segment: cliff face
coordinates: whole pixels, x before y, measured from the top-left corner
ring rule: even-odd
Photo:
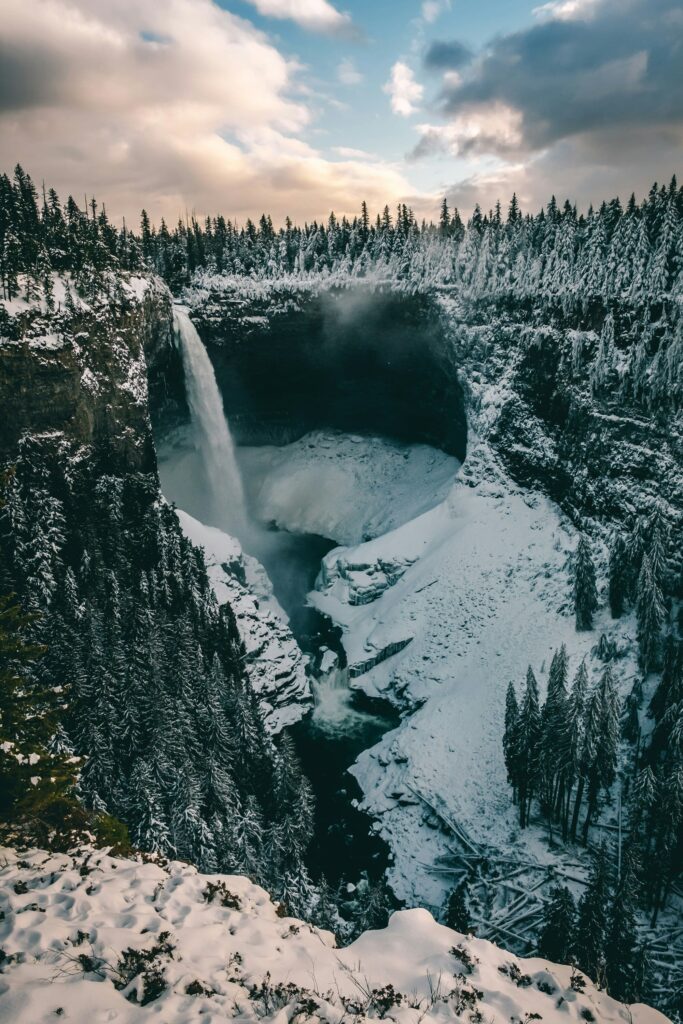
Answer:
[[[4,410],[0,433],[0,460],[10,459],[23,432],[62,432],[67,439],[85,445],[106,446],[123,468],[147,472],[154,471],[156,463],[150,425],[147,382],[147,361],[154,363],[167,348],[172,335],[172,298],[167,289],[155,278],[133,277],[112,282],[112,296],[91,304],[76,298],[68,302],[63,280],[55,278],[56,311],[47,313],[44,303],[17,300],[5,303],[0,342],[0,404]]]
[[[125,276],[104,280],[110,292],[94,302],[81,300],[67,279],[54,275],[55,310],[48,311],[42,299],[0,300],[0,466],[14,461],[23,434],[52,436],[67,443],[57,447],[60,459],[74,459],[96,451],[106,457],[98,463],[122,478],[137,473],[150,475],[149,488],[158,492],[157,459],[149,407],[162,408],[179,355],[173,337],[173,299],[167,288],[156,276]],[[275,730],[300,718],[311,696],[303,657],[283,617],[268,611],[260,591],[252,586],[253,598],[240,578],[244,571],[237,543],[232,575],[227,567],[219,571],[231,587],[215,588],[219,604],[229,603],[236,613],[238,630],[248,653],[246,666],[269,728]],[[206,546],[208,533],[189,540]]]
[[[388,436],[405,442],[433,444],[462,460],[467,446],[467,429],[460,386],[447,358],[447,344],[439,311],[430,295],[408,296],[368,285],[342,289],[314,283],[297,289],[244,283],[243,290],[227,287],[218,279],[214,288],[190,290],[187,297],[198,332],[209,348],[235,437],[241,444],[286,443],[319,428]]]
[[[683,521],[683,437],[680,417],[666,412],[649,413],[629,397],[598,394],[591,385],[590,368],[599,341],[594,332],[549,326],[530,326],[522,317],[496,316],[481,310],[465,309],[446,293],[439,300],[450,341],[450,353],[465,393],[470,428],[487,440],[516,483],[543,491],[580,527],[587,520],[604,535],[614,527],[629,532],[636,517],[649,517],[657,501],[674,535]],[[682,563],[672,567],[679,580]]]

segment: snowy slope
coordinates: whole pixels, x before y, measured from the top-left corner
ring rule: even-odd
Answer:
[[[548,851],[533,829],[519,834],[506,780],[502,751],[504,696],[509,679],[521,685],[528,664],[533,665],[543,692],[553,651],[563,642],[568,646],[571,675],[585,655],[592,674],[604,667],[591,653],[603,629],[624,649],[628,620],[617,623],[601,613],[594,633],[576,633],[571,605],[569,561],[576,542],[575,531],[548,499],[512,484],[483,442],[471,451],[447,499],[428,513],[369,543],[330,551],[312,603],[342,626],[353,685],[374,696],[384,696],[413,712],[378,745],[362,755],[353,770],[365,794],[364,806],[379,820],[379,828],[396,857],[388,877],[398,896],[409,903],[440,907],[454,876],[436,868],[438,860],[452,851],[491,850],[544,863],[557,862],[557,851]],[[623,693],[630,689],[636,670],[631,657],[620,659],[617,672]],[[363,585],[379,580],[375,599],[362,604]]]
[[[258,696],[268,728],[275,732],[299,720],[311,699],[310,687],[306,672],[306,659],[299,648],[287,624],[286,616],[273,594],[271,583],[259,563],[242,551],[239,541],[214,527],[205,525],[181,510],[177,510],[178,519],[185,535],[195,544],[203,548],[209,577],[219,604],[230,603],[247,653],[246,666],[254,689]]]
[[[345,1019],[389,1018],[401,1024],[418,1024],[425,1020],[482,1021],[505,1024],[530,1020],[620,1022],[666,1024],[665,1016],[640,1004],[625,1008],[587,983],[582,993],[571,986],[571,969],[538,959],[520,960],[486,941],[466,938],[436,923],[426,910],[410,910],[394,914],[385,930],[365,933],[347,949],[335,949],[333,936],[281,914],[264,891],[241,876],[205,876],[184,863],[155,864],[116,859],[97,851],[72,855],[32,851],[19,857],[14,850],[4,849],[0,871],[0,941],[4,950],[0,970],[0,1021],[7,1024],[41,1024],[62,1020],[75,1024],[159,1022],[177,1024],[268,1019],[283,1024],[295,1018],[339,1024]],[[164,941],[170,945],[156,959],[156,998],[139,1005],[150,990],[136,967],[127,972],[120,959],[123,950],[150,951]],[[208,883],[225,886],[212,901],[207,900]],[[220,905],[226,889],[229,906]]]

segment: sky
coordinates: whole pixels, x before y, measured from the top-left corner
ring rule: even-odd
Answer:
[[[96,195],[114,219],[137,223],[142,205],[154,220],[221,213],[241,223],[267,210],[278,224],[288,215],[298,222],[357,212],[363,199],[373,211],[404,201],[421,217],[435,217],[444,195],[467,216],[476,201],[485,209],[517,192],[524,210],[536,210],[554,194],[585,206],[615,195],[644,194],[654,180],[667,181],[683,168],[683,0],[242,0],[4,0],[0,29],[0,167],[10,172],[16,162],[65,196]]]

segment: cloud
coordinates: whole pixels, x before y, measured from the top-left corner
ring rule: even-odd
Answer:
[[[440,153],[476,158],[473,171],[457,192],[463,203],[475,186],[490,194],[493,188],[504,188],[503,197],[516,187],[539,203],[543,192],[565,191],[579,202],[596,200],[618,188],[622,194],[645,189],[654,178],[667,178],[680,166],[683,155],[683,76],[680,69],[683,50],[683,12],[679,0],[554,0],[536,8],[537,21],[527,28],[496,37],[467,63],[457,44],[443,42],[432,45],[425,56],[426,66],[444,71],[440,92],[411,157],[417,159]]]
[[[415,79],[412,69],[402,61],[397,61],[392,67],[390,80],[384,85],[383,90],[391,97],[391,106],[394,113],[405,117],[409,116],[417,111],[423,95],[423,87]]]
[[[421,19],[428,24],[434,23],[444,11],[450,9],[450,0],[423,0],[421,7]]]
[[[458,41],[445,42],[435,41],[430,46],[425,55],[424,60],[425,67],[431,70],[457,70],[468,64],[472,59],[473,55],[470,49]]]
[[[572,16],[568,17],[568,0],[556,7],[556,15],[526,30],[495,39],[460,83],[444,89],[443,112],[452,115],[500,100],[521,113],[523,142],[529,151],[537,151],[553,143],[576,134],[620,126],[626,131],[643,124],[683,124],[683,76],[680,71],[683,36],[679,0],[623,0],[618,6],[606,0],[597,0],[588,7],[585,1],[571,0]]]
[[[308,31],[346,35],[353,34],[353,27],[350,16],[340,12],[327,0],[248,0],[262,16],[285,20],[292,20]]]
[[[364,150],[350,147],[340,146],[333,147],[333,152],[342,157],[348,159],[356,159],[376,161],[379,159],[376,155]]]
[[[350,58],[345,58],[337,65],[337,78],[343,85],[352,86],[360,84],[364,78],[363,74],[356,68],[354,61]]]
[[[518,150],[521,139],[521,117],[518,112],[502,103],[496,102],[489,106],[459,114],[446,125],[423,124],[416,126],[421,138],[411,154],[412,160],[440,153],[448,153],[454,156],[467,156],[491,153],[492,148],[499,152],[514,152]]]
[[[591,203],[595,205],[617,194],[625,202],[634,190],[638,198],[643,198],[654,181],[667,184],[674,168],[680,164],[681,138],[675,135],[658,135],[653,138],[647,129],[628,137],[618,132],[608,133],[599,141],[592,135],[579,136],[566,140],[528,160],[506,163],[475,173],[444,189],[451,203],[468,212],[478,201],[484,210],[491,209],[499,198],[505,204],[515,191],[524,211],[535,212],[542,208],[553,193],[561,204],[567,198],[584,212]],[[642,154],[650,149],[650,159],[643,163]]]
[[[136,221],[143,203],[156,219],[163,215],[172,222],[189,210],[201,215],[220,212],[243,219],[267,208],[277,218],[322,216],[334,206],[338,213],[355,212],[362,197],[379,207],[415,192],[396,166],[376,159],[354,158],[327,160],[303,138],[311,129],[312,116],[299,64],[282,56],[267,37],[250,23],[206,0],[116,0],[4,0],[0,45],[0,164],[9,171],[17,160],[39,181],[43,177],[63,194],[95,193],[113,216]]]
[[[578,18],[588,18],[600,6],[601,0],[549,0],[551,1],[533,9],[533,14],[537,17],[564,20],[570,20]]]

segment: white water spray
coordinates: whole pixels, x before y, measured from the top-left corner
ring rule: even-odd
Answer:
[[[203,462],[211,505],[211,513],[216,526],[231,533],[241,534],[247,526],[247,514],[243,484],[235,454],[235,449],[212,365],[205,347],[184,308],[176,306],[174,310],[174,327],[181,349],[186,385],[188,403],[197,443]]]

